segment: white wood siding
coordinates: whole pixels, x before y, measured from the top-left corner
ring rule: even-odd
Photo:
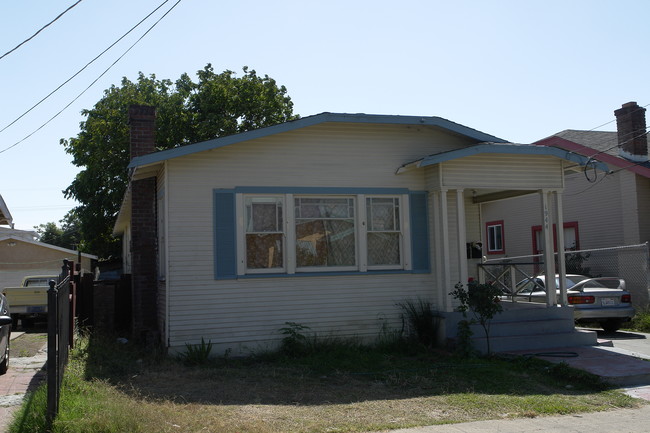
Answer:
[[[394,328],[400,326],[398,302],[423,296],[435,301],[434,274],[365,275],[343,276],[305,276],[227,280],[215,280],[213,257],[213,189],[247,186],[356,187],[425,189],[424,170],[412,170],[400,175],[393,174],[399,166],[430,154],[462,147],[470,143],[427,127],[335,124],[321,125],[170,160],[168,164],[167,194],[169,213],[168,251],[169,269],[167,280],[169,289],[170,345],[172,350],[184,348],[185,343],[199,343],[202,336],[212,341],[217,351],[231,349],[235,355],[281,339],[278,329],[287,321],[299,322],[320,333],[335,332],[339,335],[377,336],[383,322]]]
[[[639,215],[638,220],[640,235],[639,242],[650,242],[650,179],[636,175],[637,181],[637,192],[638,214]]]
[[[562,188],[562,160],[552,156],[529,156],[502,154],[480,154],[442,163],[442,176],[443,186],[455,188],[460,187],[498,189],[517,189]]]

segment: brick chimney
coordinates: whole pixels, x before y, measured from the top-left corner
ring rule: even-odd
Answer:
[[[139,105],[131,105],[129,109],[130,141],[130,146],[131,158],[133,158],[151,153],[155,151],[155,115],[156,117],[155,107]]]
[[[615,110],[617,125],[619,149],[619,156],[632,161],[639,162],[648,161],[648,141],[646,131],[645,108],[641,107],[635,102],[629,102],[622,105],[622,108]]]
[[[159,342],[161,333],[158,328],[157,253],[156,176],[131,181],[131,249],[132,271],[131,279],[132,289],[132,337],[146,344],[155,344]],[[155,107],[134,105],[129,108],[130,142],[130,150],[132,158],[145,155],[155,151]]]

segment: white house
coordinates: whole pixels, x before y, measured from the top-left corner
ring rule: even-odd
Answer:
[[[314,333],[374,338],[382,327],[401,327],[398,303],[419,298],[429,299],[448,320],[441,337],[454,337],[451,315],[455,302],[449,295],[455,284],[476,276],[475,259],[468,258],[467,245],[485,245],[479,204],[508,196],[535,194],[547,213],[543,239],[551,241],[549,226],[562,215],[550,211],[549,202],[560,202],[565,174],[588,159],[553,147],[518,145],[438,117],[399,116],[325,113],[270,127],[154,153],[154,108],[139,106],[130,108],[132,153],[131,182],[113,231],[124,238],[124,268],[132,274],[134,333],[141,338],[159,340],[172,351],[209,339],[217,351],[239,354],[275,344],[282,337],[277,331],[290,321],[309,326]],[[574,333],[571,311],[550,292],[540,320],[560,313],[571,327],[555,338],[553,345],[577,344],[568,335]],[[555,273],[553,260],[549,260],[549,273]],[[596,342],[592,334],[583,342]]]

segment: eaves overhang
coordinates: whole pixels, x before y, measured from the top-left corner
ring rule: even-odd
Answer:
[[[1,195],[0,198],[0,225],[12,225],[13,221],[13,218],[9,211],[7,206],[2,197]]]
[[[433,154],[416,161],[405,164],[398,168],[397,174],[401,173],[410,168],[418,168],[441,163],[474,155],[485,154],[503,154],[526,155],[545,155],[552,156],[572,162],[582,167],[586,166],[604,171],[609,172],[608,166],[604,163],[595,159],[586,157],[577,153],[554,147],[546,146],[530,145],[507,143],[498,143],[488,142],[465,148]]]
[[[505,140],[439,117],[408,116],[361,114],[327,113],[323,113],[275,125],[198,143],[178,147],[133,158],[128,167],[133,168],[147,166],[163,161],[204,151],[231,145],[250,140],[269,136],[329,122],[336,123],[352,123],[427,126],[439,128],[457,135],[463,136],[478,142],[492,142],[505,143]]]

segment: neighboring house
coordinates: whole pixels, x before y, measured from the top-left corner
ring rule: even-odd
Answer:
[[[619,132],[566,130],[533,144],[544,146],[551,146],[605,162],[610,169],[609,173],[590,170],[566,176],[563,198],[563,229],[565,249],[577,250],[614,247],[641,244],[650,241],[650,165],[648,161],[648,143],[645,118],[645,109],[632,102],[615,111]],[[541,253],[544,245],[540,242],[541,224],[541,213],[539,200],[534,197],[517,198],[484,204],[481,210],[484,221],[483,231],[487,233],[498,233],[486,251],[488,259],[499,257],[515,257]],[[634,289],[635,299],[639,304],[648,304],[647,278],[642,278]],[[629,264],[629,258],[614,258],[613,261],[621,263],[612,269],[603,271],[608,275],[625,276],[625,264]],[[647,269],[647,260],[644,256],[641,265],[633,267]]]
[[[19,286],[24,276],[31,275],[59,275],[64,258],[78,262],[79,252],[36,241],[37,236],[36,232],[14,229],[11,216],[4,201],[0,195],[0,225],[10,225],[10,227],[0,227],[0,290],[5,287]],[[86,254],[81,254],[81,268],[87,272],[92,272],[92,260],[97,260],[97,256]]]
[[[481,203],[516,195],[535,194],[544,204],[561,200],[564,174],[587,162],[587,158],[550,147],[508,144],[504,140],[437,117],[394,116],[325,113],[270,127],[154,153],[154,108],[134,105],[130,111],[132,161],[129,167],[131,180],[113,231],[123,237],[124,269],[132,274],[134,337],[151,342],[161,342],[172,351],[183,350],[186,345],[211,340],[216,352],[239,354],[276,344],[282,336],[277,331],[291,321],[310,327],[313,333],[372,338],[384,327],[399,329],[402,325],[398,303],[419,298],[427,299],[450,321],[441,338],[455,335],[451,317],[456,301],[449,296],[455,284],[476,276],[477,258],[468,258],[468,250],[485,243],[480,212]],[[571,309],[555,307],[556,300],[550,296],[544,314],[564,313],[573,332]],[[549,225],[545,225],[542,238],[550,242]],[[560,216],[549,211],[549,224]],[[548,271],[556,272],[552,262]],[[561,339],[552,345],[563,346]]]

